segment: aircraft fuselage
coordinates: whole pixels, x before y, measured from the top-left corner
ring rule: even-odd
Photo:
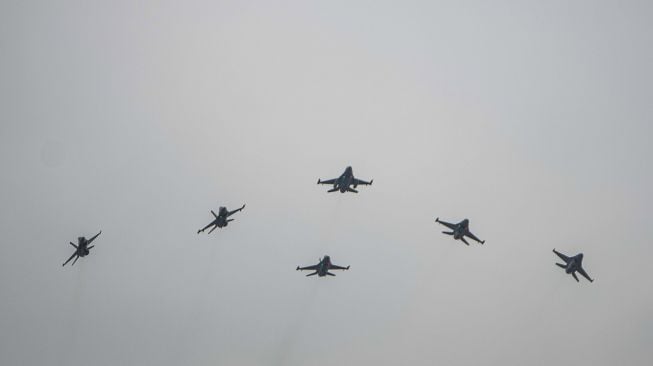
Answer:
[[[582,265],[582,254],[580,254],[576,256],[571,258],[570,259],[565,269],[566,273],[569,274],[576,272]]]
[[[84,257],[90,253],[90,251],[88,248],[88,240],[84,237],[80,237],[82,238],[78,238],[78,242],[77,255],[81,257]]]
[[[338,185],[339,191],[344,194],[347,190],[352,184],[354,176],[353,175],[353,170],[351,167],[347,167],[344,173],[339,177],[338,181]]]
[[[469,221],[468,220],[464,220],[459,223],[458,223],[453,231],[453,235],[454,239],[460,239],[464,237],[464,236],[468,234]]]
[[[226,227],[228,225],[228,221],[227,219],[229,211],[228,211],[226,207],[220,207],[218,213],[218,215],[215,220],[215,225],[216,225],[220,228]]]
[[[328,271],[331,266],[330,257],[326,256],[325,256],[318,266],[317,270],[318,274],[319,277],[323,277],[326,276]]]

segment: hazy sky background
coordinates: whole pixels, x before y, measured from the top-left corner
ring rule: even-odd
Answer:
[[[650,1],[326,1],[176,1],[1,1],[0,14],[0,365],[572,365],[649,365],[653,357],[652,225],[653,45],[653,6]],[[359,178],[375,180],[358,195],[330,193],[315,180],[337,177],[348,164]],[[470,218],[472,231],[488,243],[468,247],[442,234],[435,217],[453,221]],[[577,283],[555,265],[554,247],[568,254],[585,253],[584,267],[597,281]],[[312,264],[323,254],[352,269],[331,278],[304,277],[294,267]],[[248,204],[227,229],[196,235],[221,204],[233,208]],[[101,231],[94,250],[74,266],[60,267],[73,251],[67,242]]]

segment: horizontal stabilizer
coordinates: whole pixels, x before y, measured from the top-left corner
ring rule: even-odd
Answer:
[[[355,193],[358,193],[358,191],[352,188],[347,188],[347,191]]]

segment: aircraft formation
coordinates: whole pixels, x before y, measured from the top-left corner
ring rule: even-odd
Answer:
[[[338,191],[343,192],[359,193],[356,189],[359,185],[367,186],[372,185],[373,179],[367,181],[359,179],[354,176],[352,167],[348,166],[339,177],[322,181],[318,179],[317,184],[333,185],[327,192],[329,193]],[[459,240],[468,246],[470,245],[465,238],[466,237],[482,245],[486,241],[480,239],[471,232],[469,227],[470,221],[466,218],[457,223],[449,223],[438,218],[434,221],[450,229],[441,233],[452,236],[454,240]],[[570,257],[553,249],[553,252],[565,263],[554,263],[562,268],[578,282],[580,282],[576,274],[580,274],[590,282],[594,281],[582,267],[583,253]],[[333,264],[329,255],[324,255],[316,264],[303,267],[297,266],[296,271],[311,271],[307,276],[319,275],[317,277],[336,276],[331,270],[349,270],[350,266],[343,267]],[[224,228],[235,219],[228,218],[232,215],[241,211],[245,208],[245,204],[240,208],[230,211],[224,206],[218,208],[218,214],[211,210],[214,219],[207,225],[196,232],[199,234],[210,228],[208,235],[217,228]],[[78,244],[69,243],[76,251],[63,263],[63,267],[74,258],[73,266],[80,257],[86,257],[95,245],[89,245],[102,233],[101,231],[90,239],[78,236]]]

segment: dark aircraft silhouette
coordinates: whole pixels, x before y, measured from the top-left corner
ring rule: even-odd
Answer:
[[[318,180],[317,184],[322,184],[333,185],[332,189],[328,190],[329,193],[334,192],[339,190],[342,193],[348,192],[358,193],[358,191],[354,189],[359,185],[371,185],[373,182],[373,180],[369,181],[369,182],[358,179],[354,177],[352,167],[348,166],[342,174],[337,178],[327,180],[323,181],[319,179]],[[353,188],[349,187],[353,184]]]
[[[211,212],[215,219],[210,223],[202,229],[197,231],[198,234],[205,231],[207,228],[214,227],[207,233],[210,234],[214,230],[219,227],[221,228],[227,226],[229,222],[233,221],[235,219],[227,219],[232,215],[244,209],[245,208],[245,204],[240,208],[232,211],[228,211],[226,207],[219,207],[219,214],[217,214],[211,210]]]
[[[465,219],[457,224],[454,224],[442,221],[436,218],[436,222],[441,224],[447,227],[453,231],[443,231],[444,234],[451,235],[457,240],[462,240],[466,245],[470,244],[465,240],[465,236],[470,238],[481,244],[485,244],[485,240],[480,240],[473,234],[469,230],[469,220]]]
[[[79,257],[84,257],[90,253],[90,249],[95,246],[88,246],[101,234],[101,230],[100,232],[88,240],[84,237],[78,237],[78,245],[76,245],[71,242],[68,242],[75,248],[75,252],[69,258],[62,266],[64,266],[74,258],[75,258],[71,265],[75,264]]]
[[[594,282],[585,271],[582,267],[583,254],[582,253],[575,255],[577,256],[569,257],[560,253],[553,249],[553,252],[565,262],[565,264],[557,263],[555,264],[558,266],[565,269],[565,272],[572,275],[577,282],[579,282],[576,272],[580,273],[584,277],[591,282]]]
[[[319,262],[318,264],[310,266],[304,267],[297,267],[296,270],[300,271],[308,270],[310,271],[315,271],[305,276],[312,276],[317,274],[319,277],[323,277],[327,275],[331,276],[335,276],[335,274],[329,272],[329,270],[348,270],[350,266],[344,267],[338,266],[332,264],[329,256],[325,255]]]

